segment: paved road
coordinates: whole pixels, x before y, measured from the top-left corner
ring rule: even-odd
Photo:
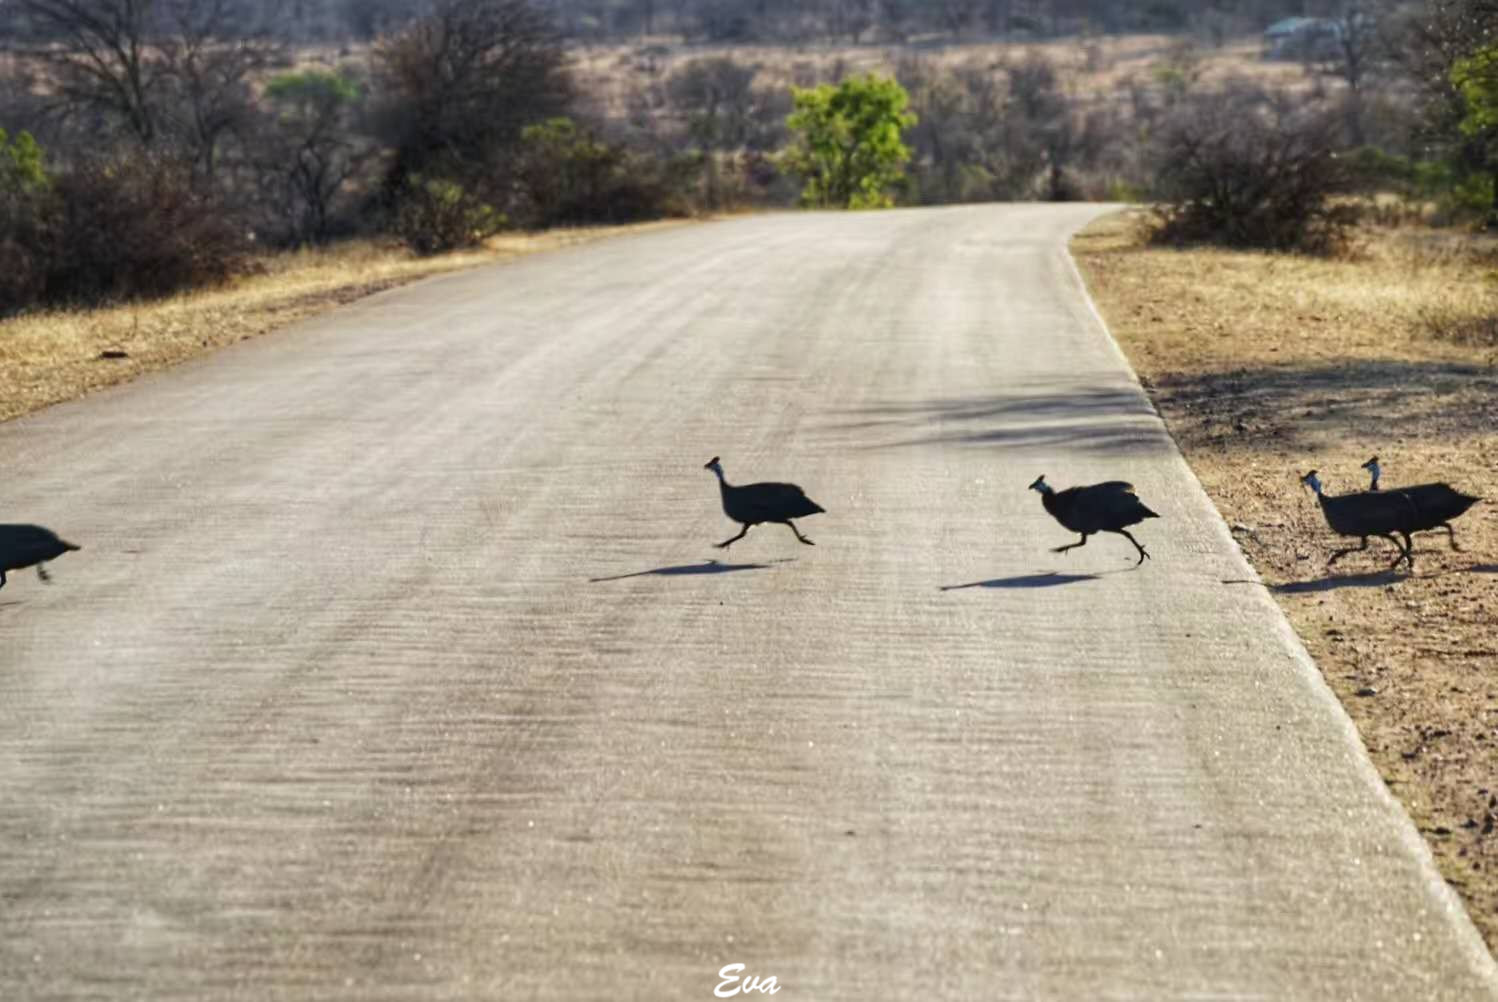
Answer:
[[[1469,999],[1495,996],[1493,964],[1270,601],[1248,571],[1081,294],[1063,240],[1098,208],[1034,206],[746,218],[607,242],[427,282],[118,390],[0,427],[5,520],[45,522],[87,547],[55,564],[52,588],[22,572],[0,594],[0,999],[711,999],[721,967],[738,962],[794,999]],[[1127,542],[1106,536],[1063,557],[1046,550],[1069,540],[1025,486],[1042,472],[1058,485],[1128,477],[1163,518],[1138,530],[1155,559],[1135,571]],[[815,549],[770,525],[721,554],[708,544],[732,534],[703,463],[719,454],[731,480],[796,479],[829,512],[801,522]]]

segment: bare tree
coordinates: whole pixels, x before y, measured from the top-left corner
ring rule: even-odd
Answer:
[[[271,4],[257,11],[242,0],[164,0],[168,30],[158,42],[172,91],[168,112],[175,133],[187,150],[200,176],[211,178],[217,173],[221,148],[227,136],[242,136],[250,127],[255,115],[254,78],[281,58],[283,44],[272,38],[265,23],[256,14],[271,12]]]
[[[961,35],[971,27],[975,17],[982,5],[982,0],[939,0],[939,11],[943,25],[955,35]]]
[[[753,84],[758,74],[758,66],[739,62],[729,57],[711,57],[691,61],[671,75],[666,82],[667,92],[675,105],[688,115],[688,133],[694,141],[706,148],[731,149],[751,144],[756,126],[755,110],[758,96]]]
[[[342,74],[314,70],[277,76],[266,86],[265,95],[277,114],[265,132],[260,161],[262,176],[272,184],[272,197],[292,243],[322,243],[332,235],[335,209],[345,188],[377,151],[353,126],[364,93],[357,82]]]
[[[685,116],[688,137],[703,154],[707,204],[716,208],[720,201],[719,155],[759,146],[767,131],[761,113],[763,95],[753,86],[759,67],[738,62],[728,57],[715,57],[691,61],[667,79],[666,88],[672,102]]]
[[[111,123],[146,148],[175,144],[185,151],[201,177],[213,175],[223,137],[248,123],[252,110],[251,78],[274,57],[277,47],[256,25],[256,13],[268,7],[248,0],[15,0],[27,17],[28,41],[21,53],[50,84],[43,102],[54,116]]]
[[[49,109],[63,115],[94,111],[118,122],[141,143],[148,146],[156,139],[161,123],[162,88],[168,71],[159,50],[152,43],[160,34],[159,14],[155,0],[17,0],[18,9],[26,17],[30,43],[22,51],[29,60],[43,64],[54,89]]]
[[[907,134],[915,159],[913,167],[917,199],[927,203],[961,201],[963,172],[980,166],[982,136],[975,127],[971,106],[971,95],[953,74],[946,73],[930,59],[908,58],[897,67],[897,78],[911,95],[911,107],[918,118]]]
[[[823,9],[823,18],[824,28],[829,38],[846,40],[856,45],[863,34],[874,22],[876,14],[874,0],[824,0]]]
[[[1080,148],[1079,121],[1065,92],[1056,65],[1040,53],[1033,53],[1007,67],[1010,94],[1009,113],[1017,140],[1015,147],[1029,146],[1041,166],[1043,198],[1054,201],[1066,200],[1075,196],[1068,184],[1066,172]]]
[[[382,130],[396,152],[391,181],[399,186],[409,175],[433,170],[459,174],[472,181],[492,176],[507,152],[515,147],[525,126],[565,113],[573,97],[560,37],[547,14],[523,0],[439,0],[435,11],[375,47],[375,67],[384,100],[381,116]]]
[[[1344,105],[1350,141],[1356,146],[1366,143],[1364,107],[1371,76],[1386,58],[1387,47],[1384,25],[1390,12],[1390,0],[1348,0],[1329,21],[1331,28],[1327,42],[1309,62],[1314,71],[1343,81],[1348,89]]]

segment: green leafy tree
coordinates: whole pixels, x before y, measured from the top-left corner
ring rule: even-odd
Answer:
[[[908,94],[896,80],[871,74],[809,89],[792,88],[794,110],[786,121],[794,136],[793,144],[783,157],[786,167],[805,178],[802,202],[813,207],[860,208],[888,207],[894,203],[889,190],[904,179],[904,167],[912,153],[902,140],[902,131],[916,123],[916,116],[907,110]]]
[[[30,134],[22,130],[12,141],[4,130],[0,128],[0,196],[30,196],[49,189],[50,181],[44,166],[42,150]]]
[[[1454,63],[1450,75],[1451,82],[1463,100],[1465,113],[1459,123],[1460,130],[1485,161],[1490,186],[1488,223],[1490,227],[1498,226],[1498,45],[1490,45]]]
[[[0,317],[25,307],[41,298],[45,290],[47,272],[55,249],[55,201],[51,196],[53,185],[44,165],[42,150],[29,133],[22,131],[12,139],[0,128]]]
[[[1498,130],[1498,45],[1481,50],[1471,57],[1457,61],[1452,72],[1452,81],[1466,100],[1467,112],[1462,124],[1463,131],[1473,135],[1492,130]]]

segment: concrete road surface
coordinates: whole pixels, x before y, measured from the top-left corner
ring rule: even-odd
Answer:
[[[3,521],[44,523],[86,548],[55,563],[51,588],[23,571],[0,593],[0,999],[189,1000],[703,999],[744,987],[718,972],[775,980],[781,999],[1470,999],[1495,997],[1494,965],[1325,688],[1180,458],[1084,297],[1063,244],[1099,207],[1029,205],[740,219],[625,238],[426,282],[111,392],[0,427]],[[1154,559],[1135,570],[1128,542],[1106,535],[1062,557],[1047,549],[1072,540],[1025,487],[1040,473],[1058,485],[1126,478],[1161,516],[1136,530]],[[705,462],[720,454],[730,481],[795,480],[828,511],[798,523],[816,547],[765,525],[724,553],[710,545],[733,534]]]

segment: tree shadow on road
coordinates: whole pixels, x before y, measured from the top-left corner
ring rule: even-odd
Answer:
[[[790,562],[796,558],[783,558],[765,563],[726,564],[714,559],[695,564],[667,566],[618,575],[590,578],[589,583],[608,582],[643,576],[685,576],[721,574],[742,571],[769,569],[775,564]]]
[[[1171,449],[1171,439],[1151,406],[1133,383],[1119,380],[1105,386],[1055,380],[1022,384],[1011,391],[984,396],[885,402],[837,413],[841,419],[821,427],[825,433],[862,438],[851,447],[870,449],[896,448],[936,444],[990,446],[1073,447],[1095,452],[1146,453]]]

